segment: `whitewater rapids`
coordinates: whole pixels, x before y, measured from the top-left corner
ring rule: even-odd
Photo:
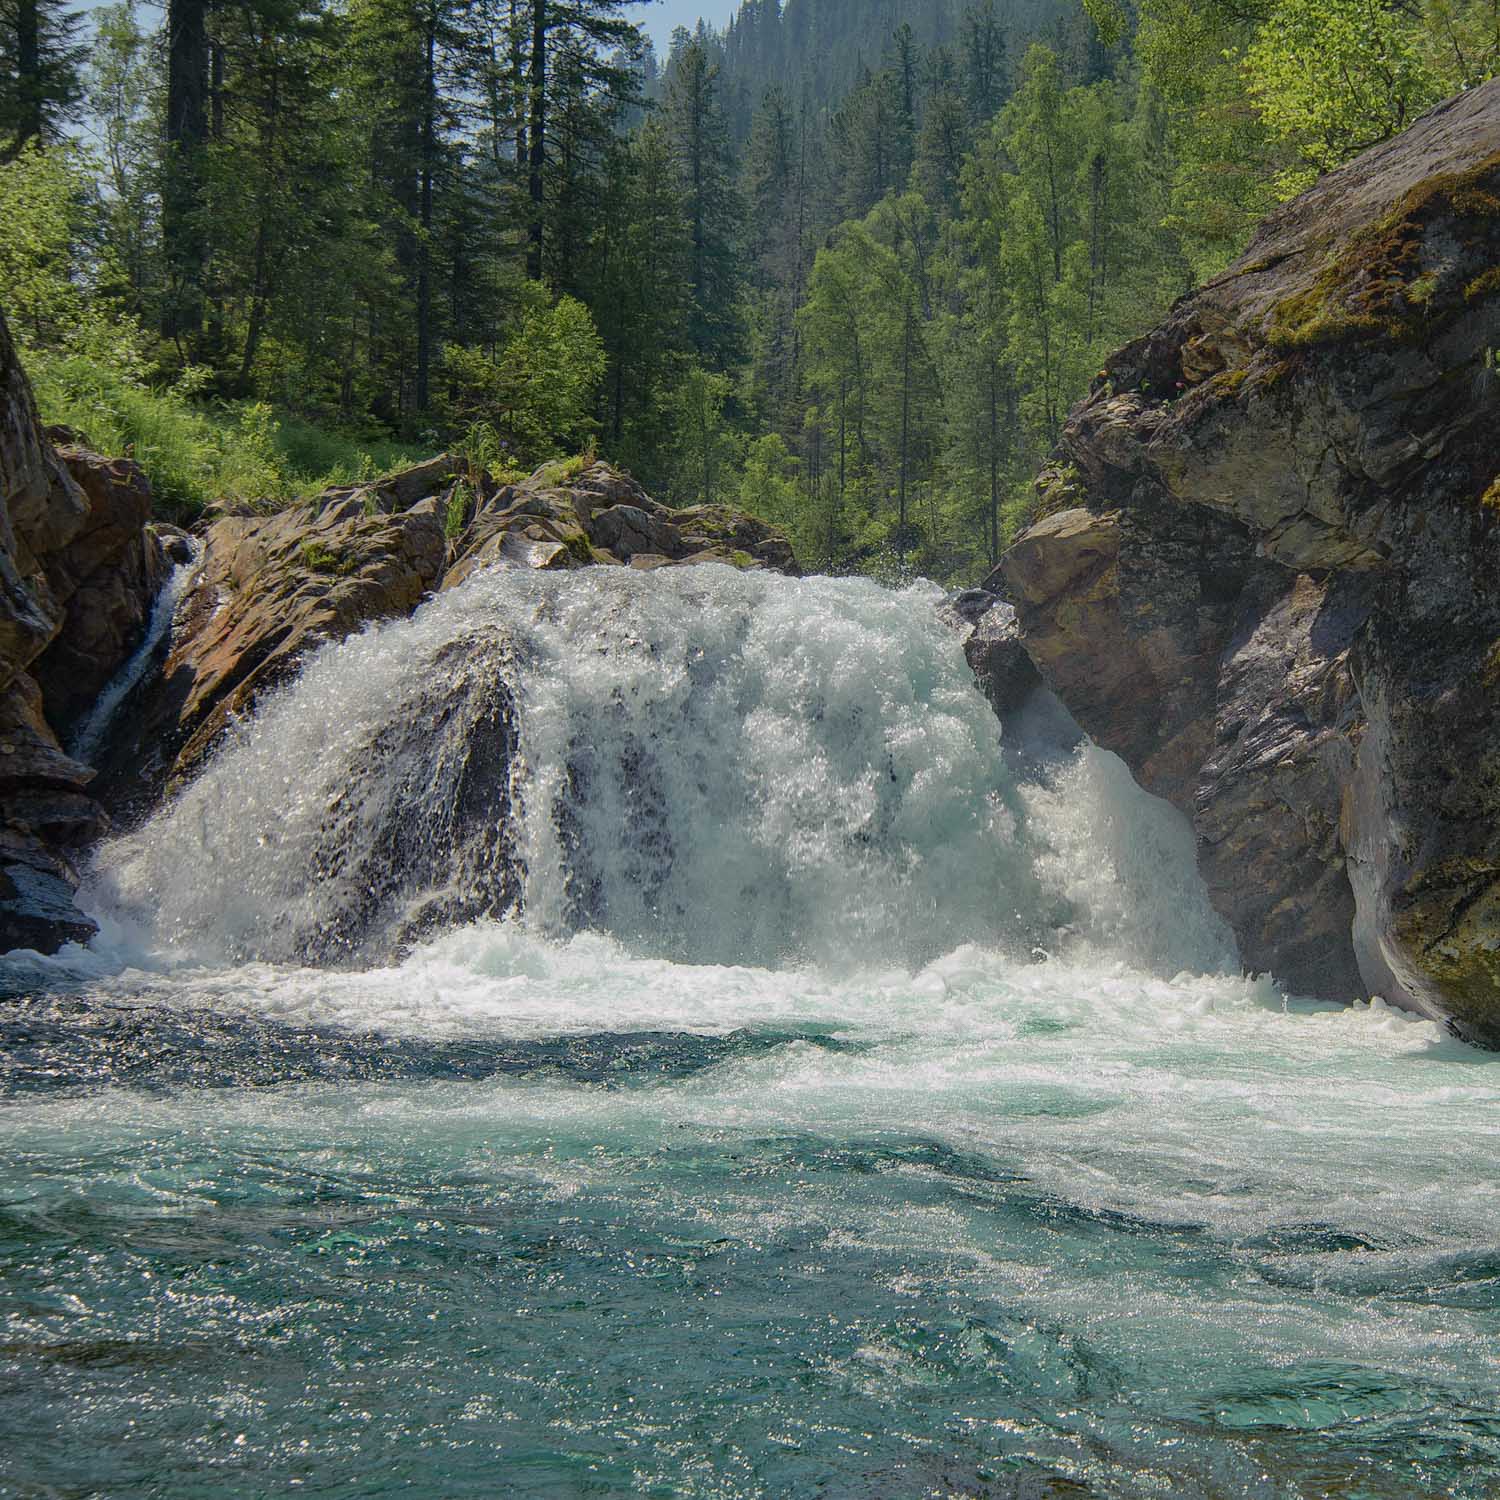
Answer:
[[[929,591],[710,570],[483,576],[396,623],[325,649],[169,809],[101,853],[89,897],[104,932],[88,950],[7,959],[0,1023],[0,1263],[10,1331],[0,1352],[0,1488],[126,1495],[354,1494],[764,1496],[1488,1496],[1500,1482],[1499,1076],[1494,1061],[1385,1006],[1317,1006],[1245,976],[1195,877],[1188,827],[1097,749],[1063,753],[1041,723],[997,725]]]

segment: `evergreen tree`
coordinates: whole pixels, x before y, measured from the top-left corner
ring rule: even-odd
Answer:
[[[671,433],[669,395],[689,350],[690,307],[688,289],[692,249],[684,198],[670,143],[660,121],[651,118],[628,145],[617,145],[610,167],[590,286],[608,362],[604,388],[604,431],[611,450],[643,477],[659,482],[666,477],[660,463]]]
[[[49,142],[60,138],[67,123],[75,118],[83,95],[81,70],[86,51],[76,39],[83,17],[69,9],[64,0],[0,0],[0,161],[13,159],[29,141]]]
[[[733,180],[733,161],[719,99],[719,69],[703,42],[695,37],[675,56],[662,116],[681,177],[691,241],[689,284],[692,301],[690,339],[700,358],[712,368],[722,369],[736,357],[740,344],[739,313],[741,279],[740,240],[743,212]]]
[[[630,103],[639,98],[640,78],[631,63],[641,55],[642,45],[638,29],[621,15],[631,0],[520,0],[515,21],[522,44],[517,50],[525,65],[527,186],[529,205],[527,270],[533,280],[542,279],[546,263],[548,232],[548,179],[553,157],[550,129],[559,91],[597,91],[616,103]],[[567,53],[567,67],[556,67],[558,52]]]
[[[168,0],[166,15],[167,78],[165,135],[167,152],[163,167],[162,226],[166,280],[162,300],[162,335],[174,344],[183,363],[195,360],[203,318],[207,245],[204,205],[205,153],[208,140],[208,77],[209,73],[208,0]]]
[[[996,8],[995,0],[979,0],[965,14],[963,26],[963,54],[967,97],[975,118],[982,122],[991,118],[1004,102],[1008,82],[1006,70],[1007,38]]]

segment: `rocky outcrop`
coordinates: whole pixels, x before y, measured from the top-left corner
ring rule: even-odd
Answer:
[[[83,527],[70,544],[59,551],[50,570],[66,600],[61,630],[32,668],[44,696],[48,721],[63,734],[70,733],[144,635],[154,599],[170,567],[161,542],[151,525],[152,492],[143,472],[129,459],[106,460],[74,444],[57,449],[59,458],[88,501],[89,512]]]
[[[987,589],[967,589],[944,601],[939,612],[945,623],[963,636],[965,657],[977,683],[1001,721],[1016,713],[1042,682],[1021,638],[1015,609]]]
[[[316,514],[302,508],[264,517],[226,517],[209,527],[198,572],[179,609],[172,647],[162,670],[124,717],[111,742],[104,766],[104,793],[115,810],[139,810],[173,781],[187,778],[198,768],[234,718],[250,709],[261,694],[288,678],[318,643],[342,638],[369,623],[410,613],[441,578],[446,548],[442,525],[430,506],[392,516],[367,515],[359,503],[345,501]]]
[[[571,473],[570,466],[548,465],[520,484],[499,484],[446,455],[367,487],[333,489],[306,505],[271,516],[227,517],[207,528],[199,573],[179,610],[172,648],[164,667],[114,733],[104,775],[106,798],[118,811],[137,812],[196,773],[228,727],[251,710],[263,693],[292,677],[313,650],[379,620],[409,615],[423,598],[490,568],[569,569],[587,566],[628,566],[639,569],[716,562],[795,573],[795,557],[782,534],[748,516],[714,506],[674,512],[650,499],[634,481],[598,462]]]
[[[64,753],[58,735],[69,731],[141,639],[165,565],[159,543],[149,527],[150,491],[137,467],[125,460],[107,461],[76,446],[58,450],[39,422],[31,391],[3,317],[0,313],[0,952],[23,946],[53,951],[64,942],[90,936],[95,927],[72,903],[77,884],[76,853],[107,828],[107,818],[92,792],[93,770]]]
[[[1306,994],[1344,998],[1373,993],[1449,1020],[1463,1035],[1500,1044],[1500,446],[1500,82],[1454,99],[1277,212],[1236,265],[1179,304],[1160,328],[1120,352],[1069,422],[1042,489],[1052,510],[1018,540],[989,584],[1012,600],[1028,654],[1086,731],[1193,819],[1209,891],[1238,936],[1244,961]]]
[[[655,502],[631,478],[596,463],[568,480],[554,466],[545,467],[523,484],[498,487],[485,493],[455,545],[443,587],[454,587],[475,570],[493,565],[567,569],[596,564],[649,570],[665,566],[721,563],[746,569],[765,568],[796,575],[798,568],[790,545],[779,531],[750,516],[714,505],[674,511]]]

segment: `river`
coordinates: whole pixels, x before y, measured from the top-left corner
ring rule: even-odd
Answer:
[[[90,948],[4,960],[0,1031],[0,1493],[19,1496],[353,1496],[1050,1497],[1484,1497],[1500,1490],[1500,1062],[1384,1005],[1320,1006],[1243,976],[1195,877],[1189,828],[1096,748],[1071,749],[1054,713],[999,727],[926,590],[710,570],[478,577],[403,621],[324,649],[163,813],[100,851],[87,898],[103,929]]]

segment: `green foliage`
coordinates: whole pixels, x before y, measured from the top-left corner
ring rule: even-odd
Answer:
[[[741,452],[741,441],[728,419],[727,406],[733,387],[728,377],[695,364],[689,365],[672,393],[676,463],[669,486],[670,502],[686,506],[727,501],[726,487],[736,485],[735,471]]]
[[[0,283],[48,415],[141,458],[177,515],[216,505],[281,505],[330,479],[351,483],[443,446],[501,482],[581,451],[549,474],[561,483],[598,450],[670,502],[738,504],[783,525],[812,566],[971,579],[984,571],[1039,503],[1030,482],[1114,348],[1144,331],[1193,281],[1223,269],[1273,202],[1443,95],[1491,77],[1500,61],[1500,0],[992,0],[825,0],[746,6],[725,32],[681,32],[660,79],[649,72],[623,0],[307,1],[202,8],[203,34],[165,47],[124,0],[100,10],[86,92],[99,156],[57,143],[0,167]],[[1277,336],[1295,342],[1452,314],[1455,294],[1386,255],[1356,308],[1321,295],[1278,313]],[[164,115],[169,80],[203,102],[191,131]],[[1490,295],[1498,273],[1484,273],[1462,295]],[[444,523],[466,524],[458,490]]]
[[[1244,56],[1248,92],[1273,138],[1293,144],[1302,160],[1322,171],[1338,165],[1368,146],[1395,134],[1444,93],[1441,82],[1423,58],[1421,17],[1378,0],[1277,0]],[[1292,174],[1285,184],[1296,191],[1307,184],[1304,174]]]
[[[322,542],[311,540],[302,543],[299,550],[303,565],[311,571],[339,577],[347,576],[355,570],[357,563],[355,559],[335,552]]]
[[[0,170],[0,285],[5,288],[14,333],[23,351],[65,351],[128,371],[139,371],[143,362],[143,335],[118,298],[119,274],[102,236],[103,207],[95,187],[98,163],[80,148],[61,147],[45,150],[32,142]]]
[[[741,509],[785,530],[799,556],[810,557],[816,555],[819,541],[817,516],[806,504],[801,478],[801,465],[780,434],[772,432],[751,441],[746,450],[738,490],[732,501]]]
[[[544,485],[555,486],[565,485],[581,476],[596,460],[593,452],[585,452],[549,462],[539,470],[539,478]]]
[[[444,508],[444,534],[451,541],[463,533],[468,524],[474,503],[474,493],[462,479],[455,482]]]
[[[13,0],[0,8],[0,160],[7,160],[29,144],[61,140],[67,123],[76,118],[82,89],[80,70],[86,49],[76,41],[83,19],[63,0]]]
[[[314,428],[300,419],[277,419],[265,404],[252,402],[204,406],[197,398],[202,372],[190,370],[177,384],[164,389],[153,389],[131,375],[79,354],[32,354],[27,361],[43,420],[76,428],[100,451],[134,457],[151,480],[157,512],[179,522],[190,522],[205,511],[223,505],[245,504],[272,510],[333,484],[359,482],[414,462],[418,453]]]
[[[594,401],[605,370],[604,350],[589,310],[575,298],[564,296],[549,306],[538,290],[513,335],[494,358],[475,348],[448,345],[443,353],[443,375],[450,391],[446,409],[451,423],[476,433],[493,434],[496,452],[522,464],[534,464],[565,449],[583,444],[592,433]]]

